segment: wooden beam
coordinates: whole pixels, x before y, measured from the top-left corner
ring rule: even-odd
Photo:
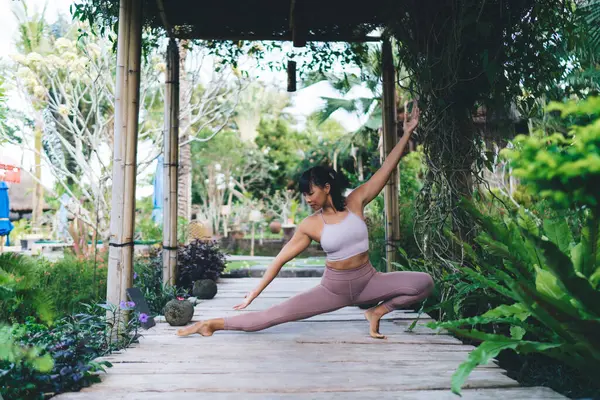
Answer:
[[[299,9],[299,3],[295,0],[291,0],[290,7],[290,30],[294,47],[305,47],[307,43],[308,30],[306,27],[306,22],[302,12]]]
[[[225,34],[214,35],[206,34],[178,34],[176,27],[174,30],[174,36],[179,39],[194,39],[203,40],[226,41],[293,41],[293,38],[291,34],[279,35],[271,35],[257,34],[247,35]],[[306,38],[306,42],[343,42],[352,43],[375,42],[379,42],[383,39],[378,36],[370,36],[366,35],[362,36],[347,36],[345,35],[333,36],[318,34],[309,34]]]
[[[175,285],[177,266],[177,247],[178,243],[177,236],[178,186],[179,138],[179,53],[176,41],[171,39],[168,46],[166,61],[167,69],[165,85],[164,145],[163,182],[164,186],[163,221],[163,284]]]
[[[127,300],[126,289],[132,287],[133,272],[132,268],[134,243],[135,191],[136,185],[137,163],[136,159],[139,107],[140,68],[141,54],[142,11],[141,0],[120,0],[120,6],[117,51],[116,91],[115,96],[115,117],[112,186],[112,192],[109,253],[107,284],[107,302],[118,305],[122,301]]]
[[[383,40],[382,49],[383,96],[382,98],[383,110],[383,153],[384,159],[391,152],[397,142],[397,106],[395,80],[395,70],[393,60],[391,43],[387,40]],[[392,173],[384,189],[385,226],[386,244],[386,268],[388,272],[393,270],[392,262],[396,262],[397,254],[395,249],[398,244],[400,237],[400,229],[398,195],[398,169],[396,168]]]

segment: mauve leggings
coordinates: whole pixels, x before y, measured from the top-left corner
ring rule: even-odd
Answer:
[[[432,291],[434,284],[430,275],[422,272],[401,272],[381,273],[376,271],[369,262],[357,268],[349,270],[337,270],[327,267],[319,285],[305,292],[299,294],[277,305],[263,311],[253,312],[245,312],[239,315],[225,318],[224,330],[259,331],[282,323],[304,319],[320,314],[330,312],[346,306],[381,302],[390,311],[397,308],[415,303],[426,298]]]

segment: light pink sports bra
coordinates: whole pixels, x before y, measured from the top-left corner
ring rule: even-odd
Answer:
[[[329,261],[340,261],[368,251],[369,247],[368,232],[367,225],[360,217],[348,210],[348,216],[343,220],[336,224],[327,224],[324,219],[322,209],[321,214],[324,224],[321,236],[321,246],[326,253],[326,259]]]

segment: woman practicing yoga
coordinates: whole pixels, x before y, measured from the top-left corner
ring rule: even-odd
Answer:
[[[345,199],[333,169],[325,167],[315,167],[304,172],[300,179],[300,189],[310,207],[316,212],[302,221],[293,237],[283,248],[269,267],[256,289],[247,294],[244,301],[233,309],[240,310],[246,308],[275,278],[283,265],[298,255],[309,246],[312,240],[319,242],[327,255],[326,266],[320,285],[287,300],[264,311],[252,312],[230,317],[202,321],[178,330],[178,335],[186,336],[196,332],[207,337],[219,330],[240,330],[249,332],[262,330],[282,323],[299,320],[353,305],[382,303],[366,311],[365,316],[370,325],[370,335],[375,338],[386,338],[378,332],[381,317],[395,309],[421,301],[431,293],[434,284],[430,274],[418,272],[401,272],[381,273],[376,271],[368,259],[368,233],[363,214],[364,207],[373,200],[384,187],[392,172],[397,166],[406,145],[419,120],[419,111],[415,102],[410,118],[404,113],[404,133],[399,142],[387,157],[381,168],[365,183],[356,189]]]

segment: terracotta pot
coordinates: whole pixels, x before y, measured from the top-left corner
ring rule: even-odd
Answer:
[[[269,224],[269,228],[272,234],[277,234],[281,232],[282,224],[278,221],[274,221]]]
[[[286,225],[284,226],[283,227],[284,237],[284,241],[286,242],[290,240],[293,236],[296,230],[296,225]]]
[[[232,230],[231,235],[234,239],[243,239],[245,235],[243,231],[233,231]]]

